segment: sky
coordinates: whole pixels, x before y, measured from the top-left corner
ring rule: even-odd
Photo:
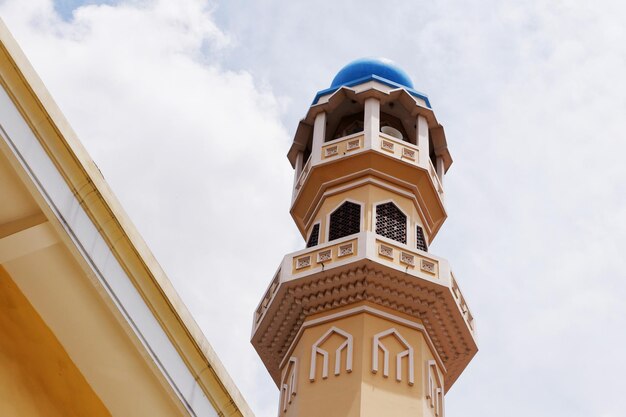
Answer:
[[[0,0],[1,15],[168,275],[257,416],[276,416],[278,392],[249,342],[252,314],[284,254],[305,246],[289,216],[292,171],[286,157],[298,120],[305,114],[316,91],[326,88],[341,66],[362,56],[384,56],[397,62],[412,78],[417,89],[428,94],[439,121],[444,125],[454,162],[445,180],[447,221],[429,250],[449,260],[478,325],[479,353],[445,397],[448,417],[529,417],[626,417],[623,376],[626,372],[626,255],[626,134],[626,3],[617,0],[587,1],[372,1],[288,1],[116,0],[112,1],[48,0]]]

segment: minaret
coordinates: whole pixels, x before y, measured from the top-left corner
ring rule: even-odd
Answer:
[[[361,59],[346,65],[334,78],[330,88],[318,92],[305,117],[300,121],[288,157],[295,170],[291,214],[305,240],[307,248],[285,256],[254,314],[252,342],[280,391],[279,417],[411,417],[444,415],[444,397],[477,351],[474,320],[447,260],[431,254],[428,249],[447,216],[444,203],[443,178],[452,161],[442,125],[438,123],[427,96],[415,90],[408,74],[386,59]]]

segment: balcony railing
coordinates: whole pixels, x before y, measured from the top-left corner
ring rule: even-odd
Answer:
[[[267,310],[282,283],[292,281],[335,268],[364,259],[368,259],[395,269],[400,273],[448,287],[472,334],[475,330],[473,317],[455,278],[449,267],[448,261],[425,252],[391,240],[369,231],[360,233],[286,255],[256,310],[254,328],[256,328]]]
[[[428,160],[429,166],[429,172],[432,180],[439,195],[439,196],[443,198],[443,186],[434,166],[433,165],[431,160],[430,159]]]
[[[380,137],[378,143],[378,148],[385,153],[392,155],[396,158],[417,166],[419,166],[419,148],[415,145],[398,139],[380,132]]]
[[[297,194],[306,180],[307,177],[311,169],[312,159],[313,158],[309,157],[302,170],[295,184],[295,188],[294,199]]]
[[[333,158],[335,158],[353,153],[364,148],[364,136],[363,131],[355,134],[340,138],[327,142],[322,146],[321,159],[324,161]]]
[[[306,162],[297,180],[294,185],[293,202],[297,198],[303,185],[306,181],[311,170],[315,166],[342,159],[372,148],[365,141],[365,137],[363,131],[358,133],[343,137],[327,142],[322,145],[320,160],[313,163],[311,156]],[[379,152],[417,167],[420,167],[428,171],[433,185],[442,201],[444,192],[442,184],[433,165],[428,158],[425,164],[420,157],[420,149],[415,145],[398,139],[383,133],[379,133],[378,140],[373,141],[373,150]]]
[[[475,332],[474,319],[472,314],[467,304],[455,278],[453,273],[451,271],[451,288],[456,302],[473,334]]]

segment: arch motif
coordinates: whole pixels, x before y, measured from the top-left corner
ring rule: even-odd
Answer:
[[[433,408],[436,417],[444,417],[444,388],[443,379],[434,360],[429,360],[427,363],[427,390],[426,397],[431,408]]]
[[[383,376],[388,378],[389,372],[389,352],[380,339],[392,334],[406,349],[396,355],[396,381],[402,381],[402,360],[404,357],[408,357],[408,384],[412,386],[414,383],[414,353],[413,349],[410,345],[400,334],[395,328],[392,328],[374,335],[373,339],[372,354],[372,373],[378,373],[378,355],[379,349],[383,351]]]
[[[280,385],[281,389],[281,398],[280,403],[282,404],[282,408],[283,412],[287,410],[288,405],[292,403],[292,397],[296,396],[297,390],[297,375],[298,359],[295,357],[291,357],[288,363],[282,376]]]
[[[353,353],[353,336],[350,334],[338,328],[333,326],[312,345],[311,352],[311,362],[309,378],[311,382],[315,382],[317,356],[319,353],[323,358],[322,377],[325,380],[328,376],[329,355],[327,351],[318,347],[322,344],[334,334],[338,334],[346,339],[335,351],[335,363],[334,374],[339,376],[341,367],[341,353],[344,349],[347,350],[346,361],[346,372],[350,373],[352,371]]]

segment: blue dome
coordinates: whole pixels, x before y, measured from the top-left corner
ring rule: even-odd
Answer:
[[[363,58],[351,62],[340,70],[334,78],[330,87],[317,92],[313,101],[313,105],[318,104],[319,99],[324,96],[332,94],[344,86],[350,87],[367,82],[371,80],[375,80],[394,89],[398,88],[402,88],[413,96],[423,101],[427,108],[432,108],[427,95],[415,90],[411,79],[406,72],[397,66],[393,61],[383,58]]]
[[[351,62],[341,69],[334,78],[330,88],[337,88],[343,85],[347,85],[354,81],[375,76],[379,77],[408,88],[413,89],[413,83],[407,73],[396,65],[393,61],[385,58],[362,58]]]

